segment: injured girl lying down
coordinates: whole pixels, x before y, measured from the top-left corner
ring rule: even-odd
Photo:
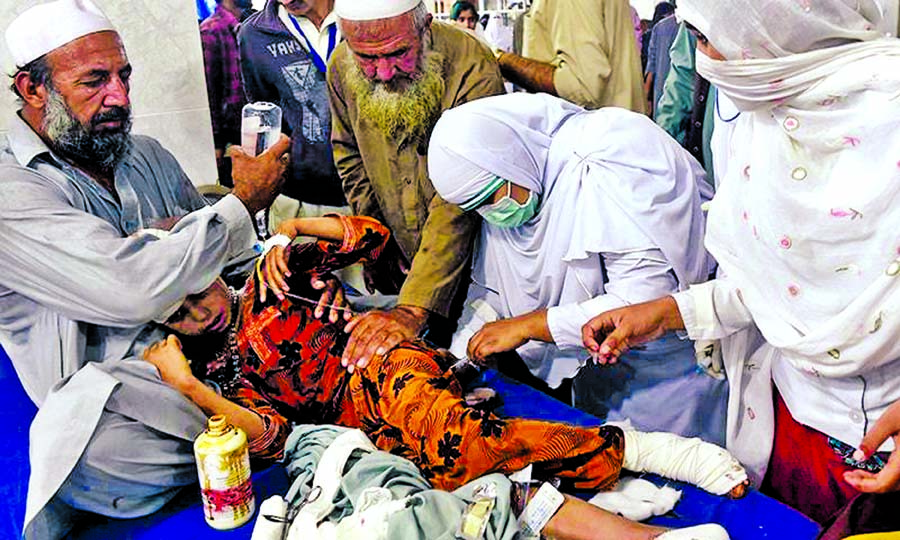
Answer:
[[[241,291],[235,293],[218,278],[206,289],[188,297],[164,324],[178,334],[148,348],[143,357],[157,367],[163,379],[210,415],[223,414],[249,434],[251,456],[262,461],[281,458],[292,423],[335,424],[362,430],[378,448],[413,461],[436,489],[452,490],[487,473],[511,474],[533,464],[535,476],[546,479],[555,477],[578,489],[607,490],[614,487],[623,468],[634,472],[652,472],[695,484],[715,494],[740,496],[746,488],[746,475],[741,465],[723,450],[710,444],[665,433],[642,433],[605,425],[589,429],[558,423],[517,418],[504,418],[466,405],[460,383],[449,368],[456,359],[421,342],[405,342],[351,373],[340,364],[345,341],[344,322],[315,318],[313,278],[327,279],[334,270],[359,261],[367,263],[377,258],[389,236],[388,230],[372,218],[330,216],[290,220],[278,230],[287,237],[308,236],[320,238],[317,242],[273,248]],[[542,531],[557,539],[728,539],[727,533],[717,524],[670,531],[633,522],[569,496]],[[260,289],[284,276],[291,292],[261,300]]]

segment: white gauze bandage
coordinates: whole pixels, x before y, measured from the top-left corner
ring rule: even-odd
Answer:
[[[620,477],[617,487],[610,491],[603,491],[598,493],[587,502],[615,514],[621,515],[633,521],[641,521],[667,513],[673,509],[679,500],[682,492],[667,486],[659,487],[646,480],[629,476]]]
[[[285,247],[289,245],[293,241],[289,236],[282,234],[277,234],[272,236],[265,241],[263,245],[262,252],[263,256],[276,246]]]
[[[279,495],[275,495],[265,500],[260,506],[259,513],[251,536],[251,540],[281,540],[283,530],[287,525],[281,521],[277,521],[277,519],[284,519],[287,513],[287,502]],[[276,519],[268,519],[267,516],[271,516]]]
[[[625,444],[623,468],[635,472],[649,472],[673,479],[693,484],[716,495],[723,495],[748,479],[746,472],[739,462],[724,449],[696,438],[687,439],[671,433],[655,432],[624,431]]]

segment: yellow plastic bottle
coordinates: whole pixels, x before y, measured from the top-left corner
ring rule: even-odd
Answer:
[[[215,415],[209,419],[207,429],[195,441],[194,446],[206,522],[212,527],[219,530],[227,530],[241,526],[250,520],[255,510],[255,500],[252,487],[247,437],[243,430],[228,423],[225,415]]]

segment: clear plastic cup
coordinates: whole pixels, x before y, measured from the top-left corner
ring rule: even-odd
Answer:
[[[245,105],[242,110],[241,145],[244,152],[251,156],[257,156],[275,144],[278,140],[281,132],[282,116],[282,110],[278,105],[267,102],[256,102]]]

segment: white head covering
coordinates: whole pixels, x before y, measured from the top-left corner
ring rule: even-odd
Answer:
[[[495,175],[542,195],[544,174],[554,134],[573,115],[584,112],[583,108],[566,101],[543,96],[536,98],[516,94],[501,100],[492,99],[480,106],[459,107],[444,114],[435,127],[429,147],[429,171],[435,188],[445,200],[454,204],[462,204],[477,196]]]
[[[850,43],[875,39],[893,31],[885,18],[885,11],[880,0],[699,0],[679,3],[677,11],[680,18],[688,22],[705,35],[713,46],[729,60],[750,59],[771,59]]]
[[[900,357],[900,280],[900,243],[896,231],[900,229],[900,116],[900,40],[878,39],[890,29],[881,15],[882,0],[679,0],[679,15],[701,31],[729,61],[715,61],[698,52],[696,69],[744,112],[737,120],[726,155],[715,155],[720,185],[710,207],[706,245],[754,318],[768,345],[758,349],[746,331],[733,336],[725,362],[733,384],[729,409],[728,447],[758,478],[764,474],[773,441],[772,366],[782,374],[798,370],[826,386],[831,378],[864,378],[878,381],[893,375],[879,368]],[[782,380],[782,394],[796,420],[855,446],[861,438],[858,424],[823,424],[809,404],[834,399]]]
[[[436,125],[429,144],[428,167],[433,186],[445,200],[459,205],[473,198],[496,174],[541,196],[538,215],[523,226],[509,229],[483,224],[473,266],[473,280],[498,293],[488,298],[490,305],[502,317],[517,316],[537,309],[584,301],[604,292],[602,264],[598,254],[660,248],[673,268],[681,287],[704,280],[708,274],[708,259],[702,244],[705,221],[699,206],[711,193],[700,165],[648,118],[622,109],[608,108],[590,112],[563,100],[544,94],[533,95],[521,93],[480,99],[446,111]]]
[[[793,0],[681,0],[679,4],[688,23],[731,20],[731,25],[699,27],[716,47],[729,47],[728,58],[735,57],[734,50],[755,50],[757,35],[781,36],[772,45],[798,54],[751,60],[715,61],[698,53],[697,70],[748,112],[740,116],[732,140],[726,171],[710,210],[707,246],[729,278],[734,280],[765,338],[799,369],[823,377],[852,377],[900,357],[900,317],[896,316],[900,300],[900,239],[900,133],[896,128],[900,123],[900,41],[880,38],[874,29],[882,25],[877,2],[870,0],[818,0],[810,3]],[[777,34],[786,27],[795,27],[798,33]],[[847,42],[847,35],[867,41]]]
[[[37,5],[25,11],[10,23],[5,34],[7,45],[16,66],[22,67],[40,57],[74,40],[89,34],[104,31],[115,31],[113,25],[100,9],[89,0],[59,0]]]
[[[421,4],[423,0],[335,0],[334,12],[340,19],[358,21],[364,21],[391,18],[409,12]]]

